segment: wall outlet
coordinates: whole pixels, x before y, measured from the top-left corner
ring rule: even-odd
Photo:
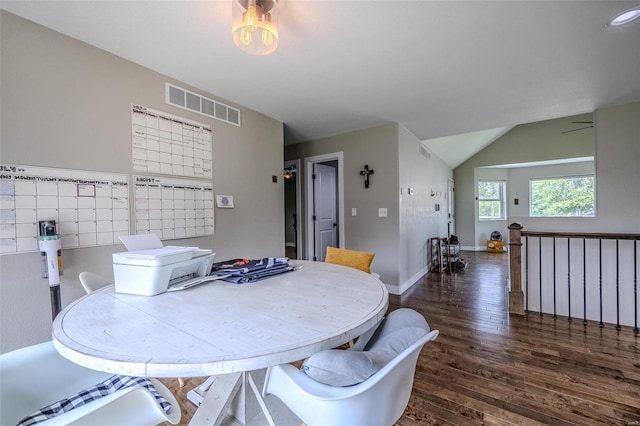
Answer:
[[[352,216],[356,216],[357,214],[357,208],[352,208],[351,210],[351,214]]]
[[[378,211],[378,216],[381,217],[387,217],[387,208],[379,208]]]

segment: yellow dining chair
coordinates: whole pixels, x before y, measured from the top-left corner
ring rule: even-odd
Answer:
[[[354,268],[361,270],[367,273],[371,273],[370,266],[376,253],[351,250],[327,246],[325,257],[325,262],[328,263],[337,264]]]
[[[327,246],[325,256],[325,262],[350,267],[361,270],[374,276],[379,279],[379,275],[371,271],[370,267],[374,257],[375,257],[375,253],[338,248],[330,246]],[[349,343],[350,347],[354,345],[354,341],[352,339]]]

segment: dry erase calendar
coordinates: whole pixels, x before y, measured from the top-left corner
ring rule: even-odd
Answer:
[[[129,181],[127,175],[64,169],[0,164],[0,254],[6,254],[38,251],[38,220],[55,220],[62,240],[62,249],[117,244],[119,235],[129,235]]]
[[[134,172],[147,172],[199,178],[212,178],[212,132],[211,127],[188,119],[151,109],[138,105],[132,105],[132,163]]]
[[[135,220],[137,234],[155,233],[160,239],[173,239],[206,236],[214,233],[214,205],[213,187],[211,182],[185,179],[169,178],[154,176],[134,176]]]

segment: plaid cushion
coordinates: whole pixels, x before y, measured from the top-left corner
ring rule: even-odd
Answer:
[[[171,404],[157,392],[150,380],[145,378],[114,375],[106,380],[69,397],[56,402],[48,406],[44,407],[21,420],[16,426],[29,426],[49,419],[95,400],[113,393],[124,388],[138,386],[147,388],[156,399],[161,408],[166,412],[171,408]]]

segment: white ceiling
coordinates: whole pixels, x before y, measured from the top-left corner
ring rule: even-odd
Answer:
[[[521,1],[324,1],[280,0],[280,46],[274,54],[264,57],[249,56],[232,45],[230,27],[231,1],[0,1],[1,8],[240,105],[250,108],[284,122],[286,144],[320,138],[392,122],[400,123],[420,138],[445,153],[472,150],[514,125],[589,112],[600,107],[640,100],[640,21],[623,28],[606,28],[605,24],[614,14],[640,4],[636,1],[599,0]],[[462,138],[469,141],[453,150],[446,147]],[[445,159],[451,165],[462,162],[460,158]],[[436,139],[457,134],[460,138]]]

